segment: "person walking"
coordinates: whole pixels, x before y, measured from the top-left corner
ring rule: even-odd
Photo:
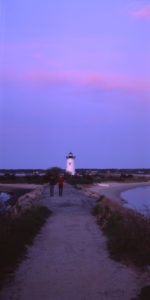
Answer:
[[[63,188],[64,177],[60,175],[58,178],[59,194],[59,196],[62,196]]]
[[[50,196],[54,196],[54,187],[56,183],[55,177],[52,175],[51,174],[49,183],[50,185]]]

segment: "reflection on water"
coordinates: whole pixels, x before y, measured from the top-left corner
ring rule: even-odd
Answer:
[[[0,211],[2,211],[7,209],[11,206],[6,202],[11,198],[10,194],[4,192],[0,192]]]
[[[131,208],[145,215],[150,217],[150,186],[146,187],[140,187],[132,189],[129,190],[121,193],[121,198],[128,202],[123,205],[129,208]]]

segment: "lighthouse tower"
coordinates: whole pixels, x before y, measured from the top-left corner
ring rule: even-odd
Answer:
[[[74,163],[75,155],[74,157],[71,151],[68,155],[67,157],[66,155],[67,161],[66,173],[67,172],[71,174],[71,175],[75,175],[75,167]]]

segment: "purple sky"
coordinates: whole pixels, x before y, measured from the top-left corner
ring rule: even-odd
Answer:
[[[65,0],[61,1],[37,0],[0,0],[0,123],[0,168],[46,168],[54,166],[66,167],[66,156],[71,150],[76,157],[76,168],[150,168],[150,19],[150,1],[118,0],[101,1],[97,0]]]

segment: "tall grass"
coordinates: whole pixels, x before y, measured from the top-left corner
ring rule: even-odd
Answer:
[[[132,300],[149,300],[150,298],[150,285],[146,285],[148,286],[143,287],[140,292],[138,296],[135,298],[130,299]]]
[[[15,218],[8,214],[4,216],[5,215],[0,214],[0,284],[7,274],[9,272],[13,270],[17,265],[25,254],[26,252],[26,246],[31,244],[35,235],[37,234],[49,215],[50,215],[50,211],[45,207],[39,207],[34,207],[31,209],[26,211],[20,216]]]
[[[97,216],[97,221],[104,233],[108,238],[107,243],[108,249],[111,257],[118,261],[122,261],[126,263],[131,263],[139,267],[143,267],[150,264],[150,221],[143,216],[129,209],[123,207],[119,204],[104,197],[101,200],[93,210],[93,214]]]

